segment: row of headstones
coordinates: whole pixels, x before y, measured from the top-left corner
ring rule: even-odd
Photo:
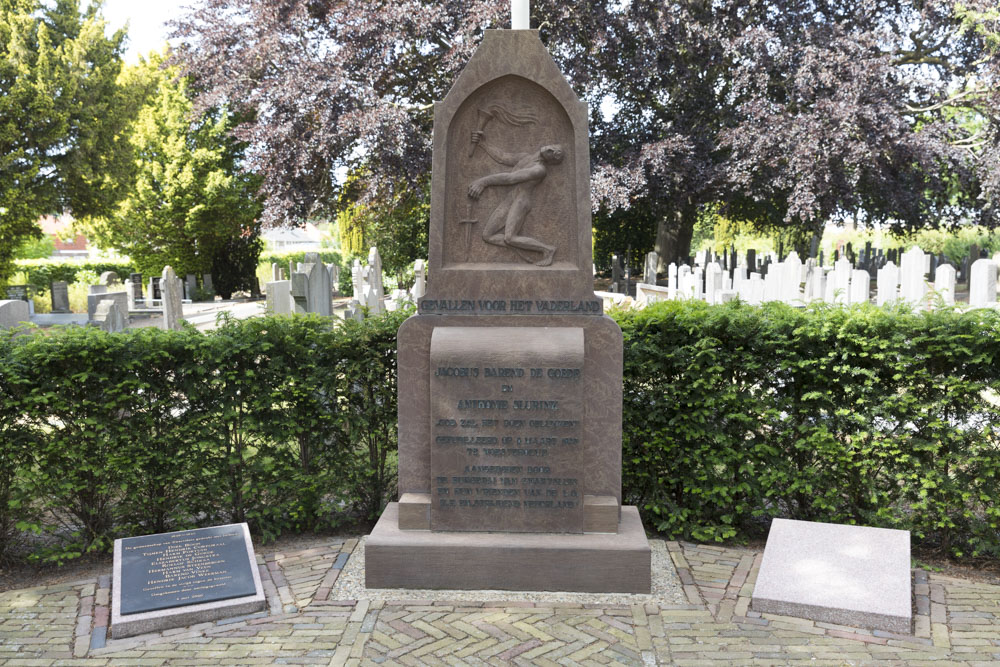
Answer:
[[[710,262],[704,267],[672,264],[668,267],[666,288],[655,285],[655,257],[647,256],[645,277],[649,282],[637,285],[637,299],[645,302],[667,299],[698,299],[713,303],[721,303],[738,298],[753,305],[775,300],[797,305],[818,301],[841,304],[867,303],[871,300],[872,277],[869,270],[857,268],[845,257],[838,259],[831,270],[821,266],[812,258],[803,263],[793,251],[785,260],[768,264],[766,273],[748,272],[746,266],[737,266],[729,272],[717,261]],[[949,264],[933,265],[931,257],[915,246],[899,256],[900,266],[889,260],[877,270],[875,303],[881,305],[902,300],[917,306],[930,306],[939,298],[945,304],[954,304],[958,270]],[[972,262],[969,272],[969,306],[988,307],[996,303],[1000,252],[991,259],[982,258]]]
[[[754,249],[750,249],[741,257],[734,248],[720,254],[707,250],[689,258],[688,264],[693,269],[700,266],[704,272],[711,263],[718,263],[734,282],[736,269],[741,266],[747,271],[760,273],[764,278],[774,264],[783,263],[796,252],[786,255],[780,245],[778,253],[759,253]],[[891,264],[900,267],[905,253],[899,249],[884,250],[873,247],[869,241],[861,251],[855,252],[850,244],[833,252],[833,264],[845,258],[849,260],[856,270],[865,270],[874,279],[880,270]],[[657,285],[657,272],[661,262],[657,253],[651,252],[645,255],[641,279],[633,279],[634,271],[618,255],[612,255],[612,276],[611,291],[624,294],[629,292],[634,283],[639,282],[649,285]],[[972,244],[968,255],[955,267],[957,280],[966,284],[970,282],[972,267],[977,260],[989,258],[986,251]],[[927,272],[932,278],[936,275],[936,267],[951,263],[941,254],[928,254],[923,260],[929,264]],[[810,254],[815,266],[825,267],[824,253],[819,250],[819,244],[814,241]],[[994,255],[993,260],[997,262],[999,258]]]
[[[272,280],[266,284],[267,303],[266,308],[269,314],[313,313],[325,316],[333,316],[333,297],[338,296],[339,268],[336,264],[324,264],[317,253],[307,253],[303,263],[288,267],[292,280],[286,280],[284,268],[272,263]],[[352,266],[353,295],[345,311],[345,318],[359,320],[363,318],[363,306],[372,315],[399,308],[403,303],[416,300],[424,295],[426,272],[424,260],[417,260],[415,264],[416,283],[411,291],[395,290],[387,299],[385,295],[381,259],[377,247],[370,250],[367,264],[362,265],[359,259],[355,259]]]
[[[130,321],[129,313],[137,310],[136,301],[142,301],[141,274],[130,274],[130,279],[124,282],[124,291],[113,289],[120,284],[118,275],[113,272],[105,272],[100,276],[99,284],[90,286],[88,297],[88,323],[110,332],[118,332],[127,329]],[[183,316],[182,308],[184,284],[171,267],[166,266],[161,276],[150,280],[150,294],[161,303],[162,318],[161,325],[163,329],[180,329]],[[0,319],[0,328],[9,328],[30,320],[31,314],[30,300],[26,286],[13,286],[19,288],[7,293],[16,297],[4,302],[4,315]],[[62,280],[51,283],[53,313],[70,313],[67,283]]]

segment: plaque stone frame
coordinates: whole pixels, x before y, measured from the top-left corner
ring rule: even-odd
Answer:
[[[114,547],[113,575],[111,609],[111,637],[115,639],[180,627],[258,612],[266,608],[266,601],[259,570],[248,526],[246,523],[222,525],[214,528],[238,528],[242,534],[255,591],[253,595],[246,596],[130,614],[122,615],[122,581],[123,539],[116,539]],[[173,535],[194,532],[190,530],[167,533],[162,535]]]

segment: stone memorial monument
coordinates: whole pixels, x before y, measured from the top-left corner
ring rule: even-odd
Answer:
[[[183,318],[182,293],[183,289],[181,280],[176,274],[172,267],[168,265],[163,270],[158,287],[162,292],[162,298],[163,318],[160,326],[166,330],[178,330],[182,328],[181,322]]]
[[[390,504],[370,536],[366,548],[366,583],[369,588],[503,589],[649,593],[650,589],[650,549],[636,507],[621,507],[622,335],[593,293],[588,113],[539,41],[537,30],[490,31],[443,102],[435,104],[429,268],[434,277],[414,314],[398,331],[399,407],[399,502]]]
[[[116,639],[256,612],[265,608],[266,601],[247,524],[244,523],[115,540],[114,549],[111,624],[111,636]]]

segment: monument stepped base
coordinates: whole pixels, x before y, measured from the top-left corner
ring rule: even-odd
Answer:
[[[637,509],[633,506],[623,506],[618,534],[559,534],[404,531],[398,528],[398,503],[390,503],[368,538],[365,551],[366,587],[371,588],[549,591],[601,593],[649,593],[651,588],[651,552]]]

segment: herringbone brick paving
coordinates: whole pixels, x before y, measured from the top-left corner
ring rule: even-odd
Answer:
[[[332,665],[655,665],[1000,665],[1000,587],[919,571],[914,572],[915,623],[912,635],[899,635],[753,612],[748,605],[761,555],[750,550],[672,542],[667,547],[690,604],[683,605],[637,604],[622,606],[576,603],[401,600],[329,600],[330,592],[358,541],[333,541],[321,547],[258,558],[269,606],[259,614],[121,640],[107,639],[109,576],[66,584],[0,593],[0,665],[249,665],[253,664]]]

